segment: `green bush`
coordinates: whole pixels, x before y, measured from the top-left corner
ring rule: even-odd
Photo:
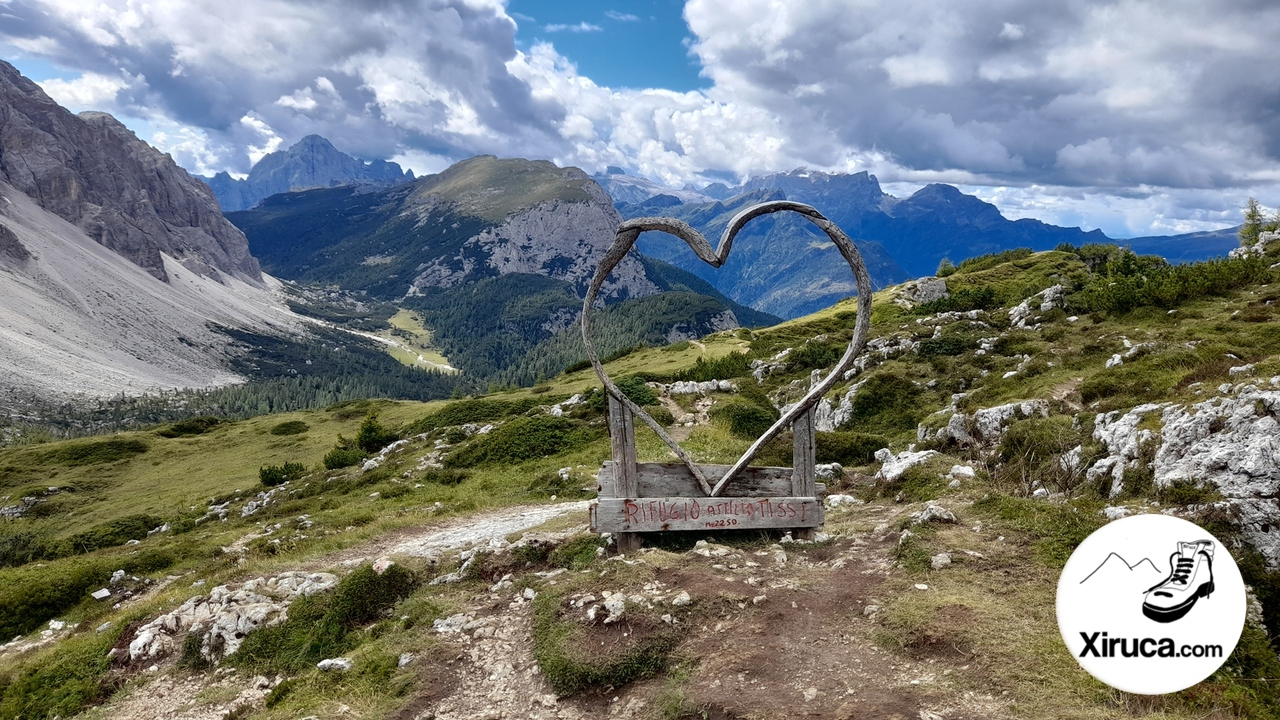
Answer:
[[[653,675],[664,667],[668,656],[678,643],[679,635],[673,626],[656,623],[644,632],[637,632],[639,625],[633,620],[630,636],[603,649],[588,646],[580,640],[583,629],[573,621],[560,617],[560,609],[563,595],[545,590],[534,599],[532,636],[534,656],[544,677],[559,695],[565,697],[588,687],[620,687],[632,681]]]
[[[281,422],[273,426],[270,430],[270,434],[280,436],[295,435],[305,433],[309,430],[309,426],[306,422],[299,420]]]
[[[122,545],[131,540],[141,540],[146,538],[149,531],[163,524],[163,519],[153,515],[138,514],[99,524],[87,530],[73,535],[64,542],[69,550],[68,554],[81,554],[91,552],[98,549]]]
[[[450,427],[445,432],[444,438],[447,443],[453,445],[465,441],[469,436],[465,429],[459,427]]]
[[[28,633],[82,601],[88,592],[108,581],[113,570],[103,562],[77,559],[47,564],[44,568],[26,567],[4,571],[0,577],[0,637],[10,638]]]
[[[0,524],[0,567],[17,567],[34,561],[57,556],[57,543],[49,533],[31,527],[27,524],[9,522]]]
[[[1033,251],[1028,248],[1018,248],[1000,252],[981,255],[962,261],[956,269],[956,273],[971,273],[989,269],[1003,263],[1026,259],[1032,255]]]
[[[663,405],[658,404],[644,408],[648,412],[653,419],[663,426],[668,427],[674,424],[675,420],[674,416],[668,408]]]
[[[59,717],[66,718],[77,714],[84,708],[107,698],[117,686],[106,680],[111,661],[107,654],[119,637],[118,629],[101,633],[80,633],[60,642],[56,652],[40,655],[21,665],[10,677],[0,677],[0,718],[18,720],[48,720]]]
[[[599,557],[598,549],[605,547],[606,542],[599,535],[588,533],[576,536],[563,542],[550,553],[548,560],[552,566],[575,571],[584,570]]]
[[[845,465],[853,466],[869,464],[874,461],[874,452],[888,446],[888,440],[882,436],[855,432],[837,431],[835,432],[816,432],[815,442],[817,462],[824,463],[836,462]]]
[[[1079,312],[1109,312],[1124,313],[1147,305],[1169,310],[1187,301],[1207,296],[1219,296],[1238,288],[1267,281],[1271,274],[1268,268],[1269,261],[1264,258],[1215,259],[1202,262],[1171,266],[1160,259],[1141,258],[1126,250],[1119,258],[1103,264],[1081,292],[1069,298],[1069,304]]]
[[[479,398],[460,400],[447,404],[439,410],[416,421],[409,427],[408,434],[417,434],[431,431],[438,428],[491,421],[522,414],[542,404],[553,404],[556,400],[550,396],[543,398],[523,398],[516,400],[506,400],[490,398]]]
[[[909,380],[893,373],[880,373],[867,379],[852,400],[851,425],[863,431],[870,430],[891,433],[915,428],[923,411],[917,399],[922,393],[921,389]]]
[[[644,379],[634,375],[619,378],[615,383],[622,392],[637,405],[644,406],[655,404],[658,399],[647,385]]]
[[[793,350],[786,358],[789,368],[795,370],[828,368],[836,364],[847,347],[838,343],[826,342],[806,342]]]
[[[947,312],[965,312],[973,310],[989,310],[999,307],[1000,303],[995,289],[990,286],[985,285],[974,288],[960,288],[949,295],[930,302],[920,304],[916,309],[916,313],[929,315]]]
[[[487,434],[478,437],[447,456],[444,463],[446,467],[471,467],[483,465],[514,463],[553,455],[582,447],[598,435],[582,422],[562,417],[536,416],[516,418]]]
[[[1078,545],[1095,530],[1105,523],[1097,505],[1081,501],[1073,501],[1068,504],[1054,504],[1036,500],[992,493],[972,504],[973,510],[998,518],[1016,529],[1031,535],[1036,557],[1051,568],[1061,568]]]
[[[199,416],[174,423],[156,432],[156,434],[166,438],[172,438],[201,435],[205,433],[224,422],[221,418],[210,416]]]
[[[956,274],[957,268],[948,258],[943,258],[940,262],[935,274],[939,278],[943,278]]]
[[[75,467],[109,463],[127,459],[146,452],[150,447],[141,439],[112,437],[107,439],[85,442],[68,443],[44,452],[41,456],[42,461]]]
[[[383,426],[379,420],[377,413],[372,411],[365,416],[354,440],[356,446],[363,450],[368,454],[375,454],[391,443],[399,439],[398,433]]]
[[[380,576],[368,565],[359,567],[342,580],[334,590],[317,595],[300,597],[290,606],[287,620],[280,625],[261,629],[247,636],[237,652],[228,658],[229,663],[258,672],[298,672],[313,667],[319,660],[343,655],[359,645],[361,638],[354,630],[382,617],[417,587],[418,579],[412,571],[399,564],[393,564]]]
[[[714,405],[709,413],[712,420],[725,426],[735,436],[751,439],[757,438],[770,428],[776,420],[775,413],[754,403],[735,398]]]
[[[699,382],[744,377],[750,374],[749,359],[745,353],[732,352],[722,357],[709,361],[702,357],[698,357],[692,367],[675,374],[669,379],[675,381],[694,381]]]
[[[353,466],[364,460],[366,453],[356,445],[354,441],[339,435],[337,443],[323,458],[323,463],[326,468],[332,470]]]
[[[303,464],[295,462],[286,462],[280,466],[260,466],[259,477],[262,484],[269,487],[277,486],[289,481],[301,478],[306,472],[306,468]]]
[[[933,338],[928,338],[921,341],[918,351],[919,357],[948,356],[956,356],[977,345],[973,341],[958,335],[951,334]]]
[[[1032,463],[1039,464],[1066,452],[1083,442],[1079,432],[1073,429],[1071,416],[1054,416],[1047,418],[1031,418],[1012,423],[1006,430],[1002,437],[999,450],[1000,458],[1005,461],[1024,459]]]

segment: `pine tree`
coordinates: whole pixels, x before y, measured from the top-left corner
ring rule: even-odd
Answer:
[[[1260,234],[1264,229],[1265,221],[1261,206],[1255,198],[1249,197],[1244,210],[1244,221],[1239,232],[1241,245],[1246,247],[1254,245],[1257,241]]]

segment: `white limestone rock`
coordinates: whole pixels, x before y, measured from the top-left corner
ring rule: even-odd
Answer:
[[[895,304],[905,308],[911,308],[917,305],[934,301],[950,296],[944,279],[933,277],[924,277],[902,284],[894,300]]]
[[[237,650],[246,635],[260,628],[276,625],[285,619],[287,608],[296,597],[318,593],[333,587],[339,582],[337,576],[327,573],[308,573],[295,571],[268,578],[257,578],[240,585],[223,585],[215,587],[208,596],[196,596],[174,610],[158,617],[140,628],[135,638],[129,645],[129,660],[136,662],[163,657],[179,647],[183,636],[190,632],[202,635],[201,655],[214,663]]]
[[[887,448],[882,448],[875,453],[875,459],[883,464],[874,477],[877,481],[892,482],[897,480],[909,469],[925,462],[940,453],[930,450],[915,452],[909,450],[895,455]]]

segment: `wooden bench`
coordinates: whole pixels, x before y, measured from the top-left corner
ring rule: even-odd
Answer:
[[[605,462],[598,476],[598,499],[590,509],[590,530],[599,533],[616,533],[619,552],[633,552],[641,546],[641,533],[666,531],[790,529],[796,539],[811,539],[825,519],[822,497],[827,488],[816,481],[812,408],[793,423],[793,467],[747,467],[730,481],[719,495],[712,497],[705,494],[688,468],[681,463],[636,463],[634,420],[630,409],[610,395],[608,410],[613,460]],[[697,465],[712,483],[723,477],[730,465]]]

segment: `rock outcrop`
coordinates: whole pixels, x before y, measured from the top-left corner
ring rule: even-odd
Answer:
[[[1177,480],[1207,483],[1223,495],[1243,534],[1267,559],[1274,568],[1280,566],[1280,462],[1280,391],[1259,389],[1256,385],[1224,386],[1228,394],[1188,406],[1173,404],[1145,404],[1124,413],[1113,412],[1097,417],[1093,436],[1107,447],[1108,455],[1094,464],[1088,473],[1091,479],[1111,478],[1112,495],[1123,491],[1124,471],[1148,463],[1158,487],[1166,487]]]
[[[159,658],[178,650],[187,634],[195,634],[201,638],[200,654],[208,661],[215,662],[237,650],[246,635],[259,629],[279,624],[285,620],[287,608],[295,598],[319,593],[334,587],[338,581],[337,576],[325,573],[286,572],[274,577],[253,579],[241,585],[223,585],[214,588],[208,596],[196,596],[172,611],[157,618],[139,628],[128,649],[130,661],[137,662]]]
[[[264,155],[252,168],[245,179],[235,179],[225,172],[202,178],[214,192],[222,209],[227,212],[250,209],[269,196],[287,192],[344,185],[383,187],[414,180],[413,171],[405,172],[397,163],[379,160],[366,163],[338,150],[325,138],[315,134],[306,136],[289,148]]]
[[[0,60],[0,179],[35,200],[42,208],[77,226],[95,241],[135,263],[160,280],[170,280],[163,257],[167,255],[197,274],[217,279],[222,273],[259,286],[263,282],[257,261],[251,256],[245,236],[223,217],[211,190],[175,164],[171,157],[152,148],[108,114],[88,112],[76,116],[54,102],[35,83],[22,76],[14,67]],[[12,242],[0,242],[6,256],[15,255]]]
[[[1050,404],[1045,400],[1038,399],[1011,403],[977,410],[970,414],[957,412],[951,415],[943,427],[930,427],[923,424],[917,428],[917,439],[921,441],[932,440],[942,443],[954,443],[963,447],[977,445],[992,447],[999,444],[1005,428],[1014,421],[1034,417],[1048,417]]]

